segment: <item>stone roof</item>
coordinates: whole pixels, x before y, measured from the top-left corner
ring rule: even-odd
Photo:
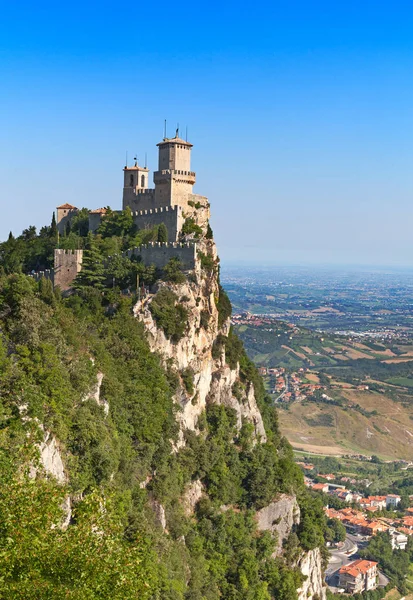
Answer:
[[[190,143],[180,138],[176,137],[174,138],[164,138],[162,142],[158,143],[157,146],[159,146],[170,143],[188,146],[189,147],[190,147],[194,146]]]
[[[56,209],[76,209],[78,208],[68,203],[66,203],[56,207],[58,208]]]

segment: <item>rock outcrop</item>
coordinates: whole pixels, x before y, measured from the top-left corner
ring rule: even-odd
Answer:
[[[255,399],[253,386],[249,385],[247,389],[243,389],[235,396],[233,389],[234,385],[239,379],[239,368],[231,369],[225,359],[225,351],[223,347],[220,356],[214,355],[213,348],[219,336],[227,337],[229,333],[229,320],[220,326],[217,304],[219,293],[217,269],[211,270],[202,269],[200,262],[192,275],[186,282],[181,284],[161,283],[159,288],[166,287],[176,295],[187,311],[188,317],[185,334],[178,342],[174,342],[166,337],[162,329],[158,327],[150,309],[153,296],[136,305],[134,311],[136,317],[144,324],[151,350],[159,353],[165,361],[179,372],[189,369],[193,372],[193,393],[189,394],[182,384],[175,398],[181,409],[178,415],[181,431],[180,446],[183,442],[183,434],[186,429],[197,432],[197,422],[207,403],[223,404],[234,409],[237,416],[238,429],[242,427],[243,418],[253,424],[256,438],[266,442],[266,434],[262,418]],[[211,239],[198,243],[201,253],[217,264],[216,246]]]
[[[300,520],[300,510],[295,496],[282,494],[278,499],[267,506],[259,510],[256,514],[257,526],[260,531],[270,531],[277,538],[277,545],[274,556],[281,554],[283,544],[295,526],[299,524]]]
[[[151,350],[161,356],[165,366],[176,371],[180,376],[180,384],[174,398],[180,409],[177,416],[180,427],[180,439],[173,448],[176,452],[184,443],[185,430],[198,432],[198,419],[208,404],[217,404],[230,407],[235,411],[238,429],[242,428],[243,420],[252,423],[254,430],[254,443],[265,443],[267,438],[263,420],[255,398],[254,385],[241,380],[239,364],[227,364],[224,341],[230,334],[229,318],[223,324],[218,311],[219,286],[216,249],[213,241],[205,239],[197,242],[201,259],[197,263],[196,268],[183,283],[160,282],[154,292],[134,306],[134,315],[143,323]],[[274,556],[282,556],[283,543],[300,521],[300,509],[294,495],[281,494],[274,502],[258,511],[256,515],[258,529],[272,532],[277,541]],[[188,316],[184,335],[177,341],[170,340],[158,325],[151,311],[151,304],[157,292],[164,287],[174,293],[177,300],[186,310]],[[318,596],[322,600],[326,597],[323,579],[320,549],[316,549],[302,555],[297,565],[305,576],[305,580],[299,591],[299,600],[310,600]],[[204,492],[202,482],[198,480],[188,485],[181,500],[186,515],[190,516]],[[152,506],[157,522],[166,530],[165,512],[160,504],[153,501]],[[202,256],[208,258],[209,268],[202,264]],[[192,380],[191,385],[187,385],[188,372]]]
[[[273,556],[278,556],[282,554],[282,549],[283,543],[294,529],[300,522],[300,508],[294,495],[281,494],[278,499],[260,510],[256,514],[257,526],[260,531],[269,531],[275,535],[277,542],[277,546]],[[301,571],[305,578],[301,588],[297,591],[299,600],[311,600],[314,598],[321,600],[326,600],[326,590],[324,583],[321,554],[320,549],[317,548],[302,554],[296,565]]]
[[[87,395],[82,399],[85,401],[90,399],[95,401],[98,405],[102,407],[106,416],[108,415],[109,411],[109,403],[105,399],[101,397],[101,386],[103,381],[104,375],[101,371],[96,374],[96,383]]]
[[[44,436],[43,440],[39,445],[40,461],[46,473],[54,477],[59,483],[63,484],[67,482],[67,480],[61,455],[60,450],[57,443],[56,438],[47,431],[44,431]]]
[[[298,566],[303,574],[306,578],[302,585],[302,587],[297,590],[298,594],[298,600],[312,600],[317,597],[320,600],[326,600],[326,589],[323,576],[321,553],[319,548],[316,548],[306,553],[305,553],[299,561]]]
[[[187,485],[182,499],[182,503],[186,516],[190,516],[194,513],[195,507],[198,502],[201,498],[204,492],[204,487],[201,481],[199,479],[194,481]]]

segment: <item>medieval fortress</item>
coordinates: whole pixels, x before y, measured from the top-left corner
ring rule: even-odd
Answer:
[[[158,145],[158,170],[153,173],[154,188],[149,188],[149,169],[139,165],[137,161],[131,166],[126,165],[123,170],[124,176],[122,209],[131,211],[137,229],[149,229],[164,222],[168,233],[168,242],[156,242],[128,251],[128,255],[140,256],[143,262],[161,268],[173,257],[179,258],[185,269],[193,269],[196,263],[197,251],[196,242],[182,238],[182,227],[187,219],[192,219],[205,233],[209,222],[209,203],[206,197],[192,193],[197,174],[190,170],[192,144],[180,138],[177,131],[175,138],[164,138]],[[74,251],[55,249],[54,271],[37,274],[53,279],[54,284],[64,290],[69,288],[71,283],[81,269],[83,250]],[[57,207],[56,212],[57,227],[60,235],[64,235],[68,225],[79,212],[79,208],[67,203]],[[89,231],[96,232],[107,211],[104,207],[89,211]]]

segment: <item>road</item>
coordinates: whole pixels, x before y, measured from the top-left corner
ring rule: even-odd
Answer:
[[[358,543],[360,542],[360,538],[352,534],[347,533],[347,535],[342,547],[340,549],[336,548],[331,548],[331,556],[326,571],[326,581],[329,586],[334,587],[337,583],[337,571],[343,566],[354,560],[353,555],[358,551]]]
[[[366,543],[360,537],[347,532],[346,538],[341,549],[335,548],[331,548],[331,556],[325,574],[326,582],[333,592],[337,591],[338,579],[338,570],[342,567],[359,558],[357,554],[359,547],[365,547]],[[384,574],[379,571],[379,580],[378,585],[381,587],[385,587],[389,581],[389,580]]]
[[[274,404],[275,404],[281,399],[282,399],[286,392],[287,393],[289,390],[289,379],[288,375],[286,375],[285,380],[285,387],[282,393],[274,400]]]

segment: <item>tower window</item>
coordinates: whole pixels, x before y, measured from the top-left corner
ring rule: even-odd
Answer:
[[[143,174],[141,177],[141,186],[142,188],[145,187],[145,177]]]
[[[131,174],[130,177],[130,186],[133,187],[133,174]]]

